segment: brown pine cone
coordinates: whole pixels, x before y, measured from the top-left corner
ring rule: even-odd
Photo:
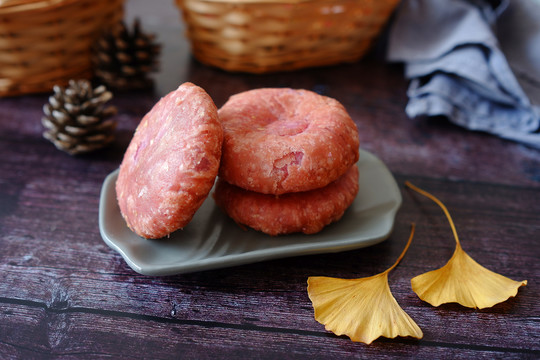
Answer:
[[[124,22],[119,23],[116,27],[103,34],[96,44],[93,58],[96,77],[102,82],[111,88],[120,90],[141,89],[151,87],[153,84],[152,80],[148,77],[151,72],[157,71],[158,65],[158,57],[162,48],[154,42],[155,36],[143,33],[139,20],[135,19],[132,32],[127,28]]]
[[[67,89],[59,86],[53,86],[54,94],[49,97],[49,102],[43,106],[44,115],[41,122],[45,128],[43,136],[50,141],[59,149],[73,155],[93,151],[104,147],[114,140],[114,131],[118,122],[109,118],[116,113],[116,107],[104,105],[112,98],[112,93],[103,85],[93,88],[90,82],[86,80],[70,80]]]

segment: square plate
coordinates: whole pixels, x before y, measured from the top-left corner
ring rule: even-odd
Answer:
[[[121,215],[116,198],[115,184],[118,174],[117,170],[108,175],[104,181],[101,192],[99,212],[99,224],[102,237],[110,247],[120,253],[130,267],[137,272],[146,275],[169,275],[227,267],[279,258],[312,254],[344,251],[373,245],[387,239],[393,228],[395,215],[402,202],[401,193],[393,176],[384,164],[372,154],[364,150],[360,150],[360,158],[357,164],[359,168],[359,192],[353,203],[345,213],[341,220],[326,227],[321,232],[312,235],[296,234],[277,236],[273,237],[251,229],[246,230],[239,226],[219,209],[210,195],[186,227],[173,233],[167,238],[148,240],[137,235],[129,229]]]

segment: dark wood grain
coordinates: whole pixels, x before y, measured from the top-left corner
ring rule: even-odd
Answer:
[[[484,134],[464,130],[442,119],[408,119],[404,113],[407,86],[400,65],[386,64],[375,52],[358,63],[269,75],[233,74],[201,65],[190,57],[179,20],[169,12],[172,4],[140,2],[128,9],[128,17],[139,11],[147,15],[146,28],[158,32],[165,44],[163,62],[154,91],[116,93],[113,103],[119,108],[117,138],[110,147],[88,155],[72,157],[57,150],[42,137],[41,112],[48,93],[0,99],[0,359],[85,358],[127,358],[131,359],[204,358],[387,358],[402,357],[426,359],[443,358],[529,359],[540,358],[540,158],[540,151]],[[391,237],[378,245],[353,251],[281,259],[223,269],[162,277],[143,276],[133,271],[100,237],[98,226],[99,195],[104,178],[118,166],[139,120],[162,95],[187,80],[205,88],[219,107],[234,93],[254,88],[284,86],[309,89],[341,100],[358,126],[362,146],[385,162],[401,187],[403,199]],[[385,270],[393,263],[405,245],[412,221],[417,224],[415,239],[402,262],[389,276],[390,287],[397,301],[424,331],[424,339],[380,339],[368,346],[331,334],[315,321],[306,289],[308,276],[319,275],[349,278],[370,276]],[[433,202],[403,187],[406,179],[438,196],[449,207],[465,251],[485,267],[516,280],[528,280],[528,285],[519,290],[518,296],[488,309],[476,310],[448,304],[435,308],[421,301],[411,290],[410,278],[443,265],[450,257],[456,245],[444,214]]]

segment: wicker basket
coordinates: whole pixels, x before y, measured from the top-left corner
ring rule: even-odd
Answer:
[[[190,39],[193,54],[201,62],[231,71],[258,73],[292,70],[301,68],[356,61],[365,54],[396,6],[399,0],[176,0],[176,4],[182,11],[182,15],[187,26],[186,36]]]
[[[50,91],[54,84],[65,84],[70,78],[90,78],[92,74],[91,52],[92,46],[103,29],[123,19],[123,0],[0,0],[0,96],[7,96]]]

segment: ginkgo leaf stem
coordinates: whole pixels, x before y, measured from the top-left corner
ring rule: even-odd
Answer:
[[[409,181],[405,181],[406,186],[424,196],[425,196],[433,201],[442,209],[448,220],[454,236],[456,243],[459,248],[461,248],[461,247],[458,235],[453,221],[449,212],[444,204],[437,198],[433,195],[415,186],[411,183]]]
[[[382,273],[388,273],[398,265],[401,260],[402,260],[410,245],[414,236],[415,228],[415,223],[411,223],[411,230],[409,238],[405,247],[400,255],[394,264],[389,268],[385,271]]]

